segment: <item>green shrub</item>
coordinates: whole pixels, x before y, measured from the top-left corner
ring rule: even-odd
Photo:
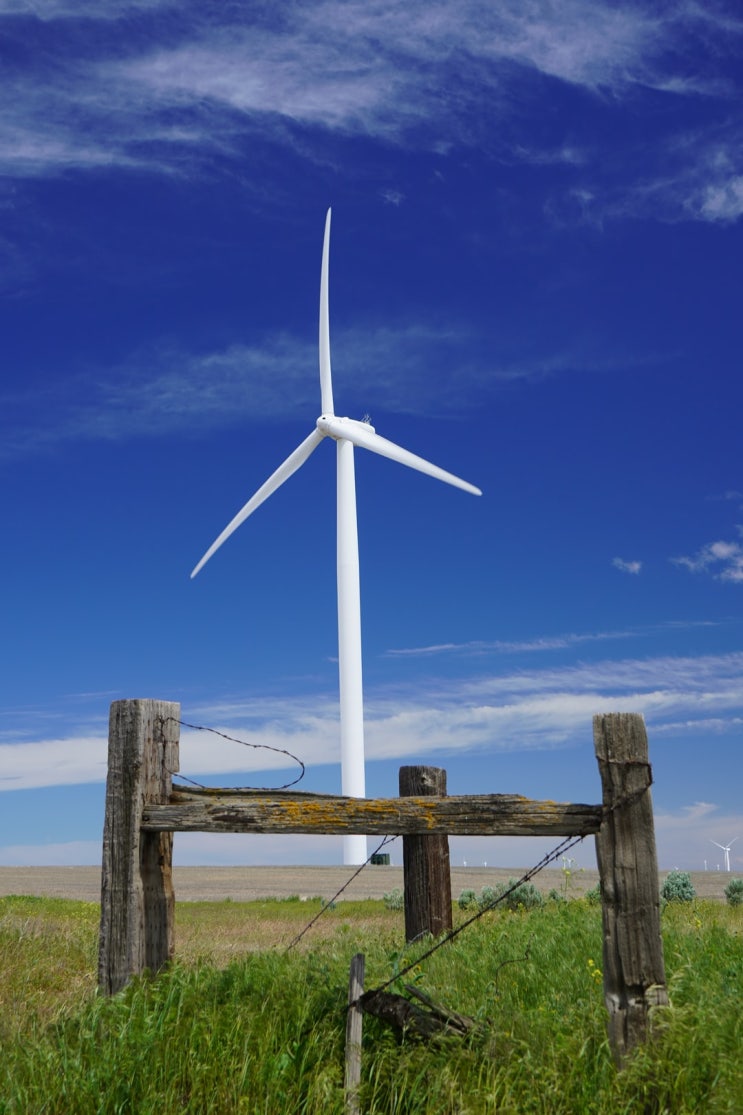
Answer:
[[[737,878],[731,880],[726,887],[724,892],[727,901],[730,906],[737,906],[743,904],[743,879]]]
[[[585,900],[591,905],[598,905],[601,901],[601,890],[600,883],[598,883],[593,887],[586,891],[584,895]]]
[[[520,909],[530,909],[541,907],[544,903],[544,897],[534,884],[529,882],[520,885],[511,890],[516,880],[510,879],[506,890],[510,891],[504,899],[504,906],[513,911]]]
[[[697,896],[691,880],[689,873],[674,869],[667,876],[661,888],[661,897],[668,902],[690,902]]]
[[[392,891],[383,895],[383,900],[384,904],[387,909],[396,911],[404,909],[404,897],[403,892],[397,888]]]
[[[488,886],[484,886],[477,901],[478,907],[482,910],[493,906],[496,902],[501,892],[501,888],[495,888]]]
[[[493,907],[502,907],[512,911],[535,908],[543,905],[545,901],[543,896],[532,883],[527,883],[516,886],[517,880],[512,878],[506,883],[500,883],[496,887],[488,886],[483,887],[478,897],[472,889],[466,889],[461,892],[457,902],[461,910],[472,910],[476,909],[483,911]],[[562,896],[555,892],[555,900],[563,900]]]

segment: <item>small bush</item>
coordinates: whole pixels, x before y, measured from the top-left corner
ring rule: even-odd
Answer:
[[[458,899],[458,904],[461,910],[472,910],[476,909],[483,911],[492,907],[496,908],[501,906],[512,911],[535,908],[543,905],[545,901],[543,896],[531,882],[515,886],[517,880],[510,878],[507,884],[501,883],[495,887],[487,886],[483,887],[479,895],[470,889],[462,890]],[[562,896],[555,892],[552,899],[563,901]]]
[[[730,906],[737,906],[743,904],[743,879],[738,878],[730,880],[724,891],[727,902]]]
[[[495,888],[488,886],[482,888],[479,898],[477,900],[478,907],[482,910],[490,907],[497,901],[500,892],[500,888]]]
[[[505,897],[504,902],[508,909],[515,911],[519,909],[530,909],[541,907],[544,903],[544,897],[533,883],[527,882],[516,887]],[[510,879],[508,884],[507,891],[512,887],[517,880]]]
[[[591,905],[598,905],[601,901],[601,889],[600,884],[597,883],[594,887],[586,891],[584,895],[585,900]]]
[[[390,910],[398,911],[404,909],[404,897],[403,892],[397,888],[392,891],[383,895],[383,901],[386,908]]]
[[[697,896],[691,880],[689,873],[673,869],[666,878],[661,889],[661,897],[668,902],[690,902]]]

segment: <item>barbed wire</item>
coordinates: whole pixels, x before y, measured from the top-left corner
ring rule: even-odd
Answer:
[[[377,847],[357,869],[336,893],[324,904],[320,910],[291,942],[286,946],[285,953],[289,952],[327,911],[332,908],[336,900],[371,862],[376,855],[386,846],[394,842],[399,837],[387,835]]]
[[[400,980],[496,907],[552,863],[583,841],[584,835],[568,836],[499,894],[479,908],[477,912],[435,941],[429,948],[392,976],[369,992],[380,992]],[[205,731],[231,742],[255,749],[264,749],[287,757],[300,766],[300,773],[294,780],[277,787],[235,787],[231,789],[271,791],[288,789],[302,780],[306,772],[305,764],[300,758],[287,750],[270,745],[247,742],[207,726],[198,725],[170,716],[160,719],[163,725],[169,721],[196,731]],[[386,836],[367,858],[286,947],[285,954],[295,947],[323,915],[332,908],[335,902],[384,847],[398,839],[400,834]],[[651,764],[644,760],[622,760],[604,759],[606,764],[641,766],[647,771],[647,783],[609,805],[602,805],[602,817],[606,818],[619,808],[633,803],[649,790],[653,781]],[[209,790],[207,786],[181,774],[180,778],[201,789]],[[360,999],[356,999],[347,1009],[358,1005]]]
[[[267,750],[287,757],[300,766],[300,774],[291,781],[279,786],[268,787],[264,786],[254,786],[232,787],[232,789],[241,790],[275,791],[288,789],[295,785],[304,778],[306,771],[305,763],[297,756],[285,749],[265,744],[246,741],[229,735],[211,727],[193,724],[174,717],[159,718],[163,724],[170,722],[198,731],[207,732],[229,741],[250,748]],[[211,788],[189,777],[179,773],[179,778],[200,789],[208,789]]]
[[[368,993],[382,991],[397,982],[432,956],[441,948],[448,944],[487,913],[491,911],[521,886],[528,882],[537,874],[560,856],[579,843],[585,838],[581,836],[565,838],[557,847],[543,857],[540,861],[527,871],[515,882],[459,925],[438,939],[426,950],[384,982],[372,989]],[[349,1007],[358,1005],[360,999],[356,999]]]
[[[448,932],[434,942],[429,948],[384,982],[369,991],[369,994],[382,991],[401,980],[405,976],[431,957],[441,948],[448,944],[487,913],[495,908],[549,865],[585,839],[585,835],[567,837],[522,875],[519,879],[508,886],[506,890],[496,896],[458,926]],[[620,808],[631,804],[649,790],[653,782],[651,765],[644,761],[631,764],[647,767],[648,780],[646,784],[627,794],[608,806],[602,806],[602,817],[606,818]],[[348,1005],[347,1009],[358,1006],[361,996]]]
[[[520,887],[526,884],[540,872],[585,839],[585,834],[565,837],[561,842],[501,893],[479,908],[477,912],[434,942],[430,948],[389,979],[370,991],[383,991],[432,956],[440,948],[449,943],[482,917],[503,902]],[[381,849],[398,838],[398,834],[394,836],[388,835],[357,869],[336,893],[306,925],[286,947],[285,952],[289,952],[333,905],[336,900],[371,862]],[[651,765],[645,761],[631,764],[645,767],[648,774],[647,783],[608,806],[602,806],[602,816],[606,817],[621,807],[631,804],[648,790],[653,783]],[[347,1006],[357,1006],[357,1000]]]

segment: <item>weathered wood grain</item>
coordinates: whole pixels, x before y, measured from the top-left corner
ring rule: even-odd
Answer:
[[[594,743],[602,784],[606,817],[595,840],[602,892],[604,998],[609,1015],[608,1032],[614,1058],[620,1067],[633,1048],[648,1037],[651,1007],[668,1004],[660,923],[660,903],[647,736],[642,715],[621,713],[594,717]]]
[[[365,799],[285,791],[278,792],[187,789],[178,786],[173,789],[168,804],[146,804],[142,810],[141,824],[143,829],[154,832],[189,831],[255,833],[395,834],[504,835],[534,836],[553,835],[587,835],[597,833],[601,823],[601,807],[597,805],[536,801],[517,795],[491,795]]]
[[[403,835],[404,903],[406,941],[410,943],[427,934],[437,937],[452,929],[452,909],[450,863],[448,834]],[[435,796],[439,798],[446,798],[446,771],[442,768],[416,765],[401,767],[399,771],[399,789],[401,797]]]
[[[363,1011],[375,1016],[393,1026],[402,1036],[428,1040],[452,1035],[465,1036],[473,1030],[476,1024],[473,1019],[439,1005],[413,985],[405,985],[405,990],[423,1003],[426,1009],[421,1008],[405,997],[385,990],[371,990],[363,994],[360,1001]]]
[[[161,968],[173,956],[173,936],[172,833],[168,831],[142,831],[142,816],[146,803],[168,801],[171,790],[172,773],[178,769],[179,704],[156,700],[127,700],[114,702],[110,709],[108,767],[103,845],[98,979],[103,994],[112,994],[121,989],[134,974]]]
[[[359,953],[353,956],[350,967],[346,1032],[344,1088],[345,1096],[345,1115],[359,1115],[360,1107],[358,1091],[361,1079],[362,1057],[363,1012],[359,1001],[364,992],[365,964],[365,954]]]

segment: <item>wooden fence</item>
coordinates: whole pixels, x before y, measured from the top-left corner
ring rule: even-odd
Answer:
[[[446,796],[445,774],[432,768],[410,767],[400,769],[400,798],[358,799],[290,791],[269,792],[172,787],[172,775],[179,770],[179,704],[154,700],[117,701],[111,706],[103,856],[99,974],[100,990],[109,995],[121,989],[134,974],[162,969],[174,956],[173,835],[175,831],[403,835],[406,935],[410,940],[424,932],[441,933],[451,925],[448,835],[571,836],[595,835],[602,896],[604,951],[604,994],[609,1016],[609,1039],[618,1064],[647,1035],[651,1007],[668,1003],[660,928],[660,906],[646,731],[641,715],[613,714],[594,717],[594,742],[603,792],[602,805],[534,801],[517,795]]]

